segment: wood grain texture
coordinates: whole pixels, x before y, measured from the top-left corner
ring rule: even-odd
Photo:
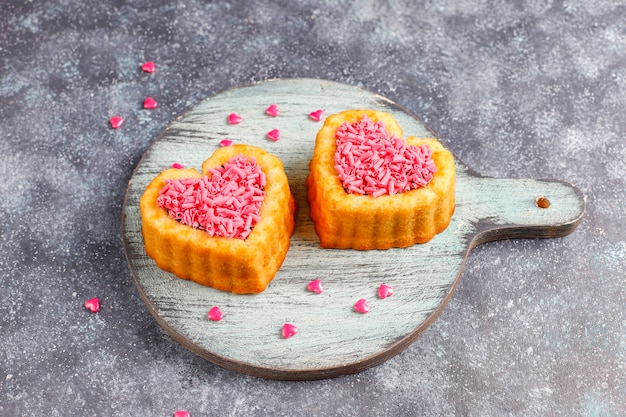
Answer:
[[[357,372],[378,364],[399,353],[413,342],[441,312],[456,287],[469,251],[478,244],[498,239],[562,236],[574,231],[585,211],[585,199],[575,187],[563,182],[526,179],[498,179],[481,177],[457,160],[456,210],[449,227],[427,244],[383,251],[321,250],[308,214],[305,181],[317,131],[323,125],[308,118],[310,112],[322,108],[326,115],[352,108],[371,108],[392,113],[407,135],[433,137],[433,133],[415,117],[384,97],[350,86],[314,79],[273,80],[231,90],[205,100],[174,122],[159,135],[140,161],[129,183],[123,209],[123,236],[127,258],[139,292],[151,313],[168,334],[193,352],[218,365],[240,372],[271,379],[319,379]],[[283,265],[266,291],[257,295],[233,295],[182,280],[157,268],[144,252],[138,201],[150,179],[175,162],[198,169],[224,138],[261,147],[281,158],[299,208],[291,248]],[[281,337],[281,328],[284,322],[294,323],[300,332],[289,340]],[[385,281],[395,289],[394,295],[386,299],[376,298],[377,287]],[[306,291],[307,282],[317,278],[323,280],[325,291],[319,295]],[[367,315],[354,312],[353,305],[360,298],[367,298],[372,309]],[[221,322],[209,322],[205,315],[215,304],[225,313]],[[236,111],[244,119],[240,125],[228,125],[227,115]],[[276,103],[282,113],[276,118],[265,115],[265,108]],[[274,143],[264,136],[272,129],[280,129],[281,139]],[[536,198],[544,195],[550,202],[550,208],[538,208]]]

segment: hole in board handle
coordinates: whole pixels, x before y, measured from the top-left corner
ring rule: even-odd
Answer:
[[[550,207],[550,202],[547,198],[543,196],[539,196],[536,200],[536,205],[540,208],[545,209]]]

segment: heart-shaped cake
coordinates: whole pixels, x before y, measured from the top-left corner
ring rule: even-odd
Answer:
[[[307,182],[310,213],[322,248],[351,248],[361,250],[407,247],[417,243],[425,243],[447,228],[454,211],[455,203],[454,187],[456,175],[453,156],[436,139],[430,138],[403,137],[402,129],[389,113],[371,110],[348,110],[328,117],[317,135],[314,153],[309,165],[310,171]]]
[[[236,293],[259,293],[267,287],[284,261],[294,228],[295,205],[281,160],[260,148],[247,145],[234,145],[220,148],[202,164],[202,174],[195,169],[165,169],[150,182],[140,200],[142,228],[146,252],[160,268],[183,278],[221,290]]]

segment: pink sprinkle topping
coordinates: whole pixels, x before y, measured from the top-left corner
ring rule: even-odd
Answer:
[[[317,294],[321,294],[323,291],[323,285],[320,279],[317,279],[310,281],[307,287],[307,291],[313,292]]]
[[[177,412],[176,410],[173,416],[174,417],[190,417],[190,413],[188,411],[182,410],[178,410]]]
[[[274,129],[270,131],[267,134],[268,139],[269,139],[275,142],[279,140],[280,138],[280,132],[278,129]]]
[[[315,121],[321,121],[323,117],[323,110],[319,109],[318,110],[311,112],[309,115],[310,118]]]
[[[242,155],[237,155],[220,167],[210,170],[211,175],[197,178],[168,179],[157,200],[158,206],[167,210],[170,217],[186,225],[205,231],[212,237],[221,237],[246,239],[260,218],[260,211],[265,195],[266,176],[254,159],[249,160]]]
[[[286,339],[287,339],[297,334],[298,330],[296,326],[290,323],[285,323],[282,328],[282,337]]]
[[[355,303],[354,308],[354,310],[362,314],[369,312],[370,308],[368,303],[366,299],[360,299]]]
[[[143,105],[144,109],[153,109],[157,108],[158,104],[152,97],[147,97],[144,101]]]
[[[85,308],[93,313],[99,312],[100,308],[100,300],[96,297],[85,301],[84,306]]]
[[[109,121],[110,124],[113,129],[117,129],[121,127],[123,125],[124,121],[125,120],[121,117],[117,116],[114,116],[110,118]]]
[[[224,139],[220,141],[220,146],[223,147],[231,146],[233,143],[233,141],[229,139]]]
[[[280,112],[279,108],[278,107],[276,104],[271,104],[266,110],[266,114],[270,116],[275,117],[279,116]]]
[[[236,113],[232,113],[228,115],[228,123],[231,124],[238,124],[242,122],[242,117]]]
[[[171,168],[176,169],[182,169],[185,167],[181,164],[176,162],[171,165]]]
[[[383,299],[393,295],[394,291],[392,287],[389,285],[384,283],[379,286],[378,293],[378,298]]]
[[[335,168],[344,188],[348,193],[359,194],[366,194],[375,197],[385,194],[392,195],[425,186],[430,182],[436,169],[431,150],[426,144],[419,146],[407,146],[404,140],[389,133],[382,122],[374,122],[365,116],[360,122],[350,123],[344,123],[337,129],[336,136],[337,147],[334,156]]]
[[[207,315],[208,319],[212,321],[218,321],[222,320],[223,316],[222,312],[218,306],[213,306],[209,311]]]
[[[154,62],[152,61],[147,61],[149,62],[145,62],[141,67],[142,71],[149,73],[151,73],[155,72],[156,68],[156,66]]]

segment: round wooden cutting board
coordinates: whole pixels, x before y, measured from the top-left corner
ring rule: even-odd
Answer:
[[[567,183],[526,179],[497,179],[478,176],[457,160],[456,211],[448,228],[428,243],[403,249],[363,251],[321,249],[309,215],[305,184],[316,135],[322,124],[311,119],[308,114],[321,108],[326,116],[348,109],[367,108],[389,112],[395,117],[406,135],[429,137],[435,136],[421,121],[388,99],[352,86],[314,79],[292,79],[268,81],[227,91],[205,100],[176,120],[158,136],[140,161],[129,183],[123,209],[123,235],[126,254],[139,293],[153,316],[168,334],[194,353],[225,368],[265,378],[294,380],[327,378],[357,372],[379,364],[405,349],[434,321],[453,294],[469,251],[478,244],[497,239],[564,236],[576,228],[585,211],[585,199],[577,189]],[[282,267],[266,290],[258,295],[238,295],[222,292],[180,279],[159,269],[144,250],[138,201],[146,186],[159,172],[175,163],[197,168],[217,149],[224,138],[261,147],[282,159],[299,210],[290,249]],[[281,327],[287,322],[297,325],[298,334],[288,339],[281,337]],[[393,286],[394,294],[384,300],[377,297],[377,289],[382,282]],[[355,313],[353,306],[359,298],[367,299],[371,308],[368,314]],[[322,279],[324,290],[320,295],[306,290],[307,284],[314,279]],[[212,306],[219,306],[225,316],[217,322],[207,320],[207,313]],[[226,119],[232,111],[243,117],[240,124],[230,125]],[[275,103],[281,111],[278,117],[267,116],[265,109]],[[280,129],[280,139],[274,142],[265,137],[272,129]]]

